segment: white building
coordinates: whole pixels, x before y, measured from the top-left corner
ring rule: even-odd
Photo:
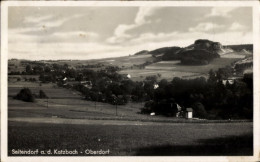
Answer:
[[[191,108],[186,108],[186,117],[187,119],[191,119],[193,116],[193,109]]]

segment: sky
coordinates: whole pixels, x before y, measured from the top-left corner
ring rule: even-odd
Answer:
[[[82,60],[103,58],[125,56],[144,50],[152,50],[157,48],[175,46],[184,47],[193,44],[196,39],[207,39],[219,42],[224,45],[239,44],[248,44],[253,42],[253,32],[252,7],[246,7],[172,7],[174,6],[166,7],[125,7],[121,6],[117,7],[105,7],[101,6],[97,7],[60,7],[54,6],[42,7],[18,7],[12,6],[8,8],[8,59],[12,58],[36,60],[49,60],[68,59],[73,60],[77,59]]]

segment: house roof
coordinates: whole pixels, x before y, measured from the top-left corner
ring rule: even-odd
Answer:
[[[189,112],[193,112],[193,109],[191,108],[186,108],[186,111]]]

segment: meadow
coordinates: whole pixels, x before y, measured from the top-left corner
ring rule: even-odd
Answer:
[[[8,87],[8,96],[11,97],[15,96],[21,89],[25,87],[30,89],[34,94],[39,94],[39,91],[42,90],[45,92],[48,97],[53,98],[81,98],[80,93],[76,91],[72,91],[59,87],[55,84],[51,83],[42,83],[34,82],[20,81],[18,82],[9,82]]]
[[[159,123],[145,123],[137,125],[133,125],[129,122],[120,125],[119,122],[114,122],[115,124],[56,124],[17,122],[9,122],[8,130],[8,150],[9,156],[12,156],[11,151],[13,149],[37,149],[41,150],[66,149],[71,150],[76,149],[83,152],[85,149],[98,150],[110,150],[110,156],[126,156],[130,155],[143,156],[157,156],[164,155],[169,156],[186,155],[190,156],[195,155],[207,156],[228,155],[252,155],[253,141],[252,133],[253,127],[252,123],[228,123],[222,124],[210,123],[212,124],[187,123],[183,124],[179,123],[175,124]],[[79,156],[84,156],[84,154],[80,154]]]
[[[42,83],[42,84],[30,82],[14,82],[8,84],[8,103],[9,117],[49,117],[56,116],[66,118],[104,118],[121,118],[123,117],[131,119],[144,119],[148,116],[140,114],[140,109],[144,103],[131,102],[126,105],[119,105],[117,106],[106,103],[98,102],[94,102],[85,100],[83,96],[79,92],[72,90],[58,87],[54,84],[50,83]],[[20,101],[12,98],[24,87],[29,88],[34,94],[38,94],[39,90],[43,90],[49,98],[47,99],[42,99],[36,98],[34,103]]]
[[[129,103],[125,105],[117,107],[117,115],[115,106],[105,103],[86,101],[78,94],[71,90],[67,89],[59,88],[50,83],[41,85],[44,90],[52,98],[48,99],[36,99],[36,102],[32,103],[16,100],[11,97],[8,98],[8,152],[11,157],[11,149],[37,149],[41,150],[66,149],[70,150],[75,149],[84,152],[85,149],[100,150],[105,150],[110,149],[110,156],[127,156],[129,155],[144,156],[167,155],[165,156],[190,155],[252,155],[253,131],[253,123],[248,121],[213,121],[189,120],[182,118],[143,115],[139,113],[143,103]],[[13,94],[18,93],[21,88],[25,86],[32,88],[36,93],[40,84],[30,84],[27,82],[19,82],[19,86],[13,83],[9,85],[8,91]],[[78,156],[85,156],[83,153]]]
[[[117,66],[121,68],[128,68],[134,65],[139,65],[144,63],[147,61],[152,61],[156,59],[149,54],[145,54],[147,55],[132,55],[120,57],[110,58],[99,59],[87,60],[67,60],[51,61],[53,60],[48,61],[44,61],[44,63],[54,64],[54,63],[62,65],[67,64],[73,67],[74,67],[82,65],[91,65],[102,64],[105,66]]]

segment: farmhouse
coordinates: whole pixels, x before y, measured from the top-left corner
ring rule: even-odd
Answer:
[[[131,75],[129,74],[122,74],[124,80],[125,79],[126,80],[131,78]]]
[[[93,88],[92,87],[92,82],[90,81],[83,81],[79,82],[83,85],[85,85],[83,86],[89,89]]]
[[[226,85],[228,81],[229,84],[234,84],[235,80],[238,80],[242,78],[240,77],[230,77],[226,79],[224,79],[222,80],[222,84],[225,85]]]
[[[186,117],[187,119],[191,119],[193,116],[193,109],[191,108],[186,108]]]
[[[233,84],[234,82],[234,80],[230,79],[225,79],[227,80],[222,80],[222,84],[225,85],[226,85],[228,81],[229,84]]]

